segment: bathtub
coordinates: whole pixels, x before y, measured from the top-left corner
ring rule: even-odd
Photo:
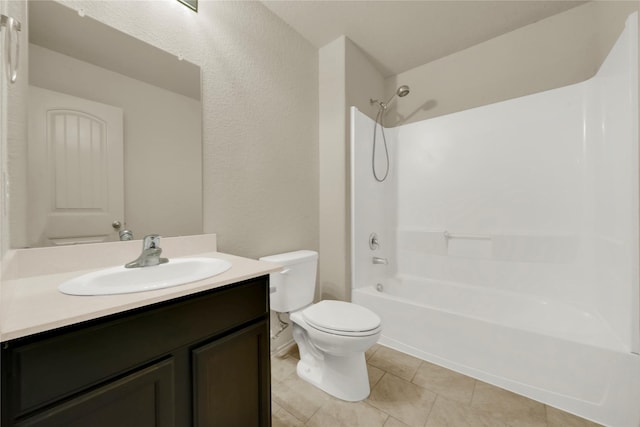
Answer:
[[[640,396],[636,379],[640,377],[640,357],[628,351],[599,315],[562,302],[546,300],[533,296],[450,282],[404,278],[391,281],[380,291],[373,287],[354,288],[352,296],[353,302],[369,308],[381,316],[384,325],[380,343],[422,359],[523,395],[544,403],[609,426],[622,427],[640,427],[640,407],[637,403]]]

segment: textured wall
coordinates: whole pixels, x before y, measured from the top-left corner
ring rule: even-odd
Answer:
[[[210,41],[204,81],[205,97],[204,115],[212,129],[205,128],[205,135],[211,137],[205,146],[205,231],[218,232],[218,245],[221,250],[252,257],[299,249],[318,249],[318,73],[317,50],[257,2],[217,2],[202,4],[211,7]]]
[[[204,231],[218,233],[218,246],[221,251],[252,257],[304,248],[318,249],[318,201],[317,50],[258,2],[201,1],[197,15],[175,1],[114,1],[86,0],[60,2],[75,9],[83,8],[85,14],[201,66],[203,94],[203,203]]]

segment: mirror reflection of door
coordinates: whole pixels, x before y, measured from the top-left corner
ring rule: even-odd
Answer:
[[[27,230],[30,246],[66,245],[80,243],[94,243],[118,239],[118,232],[111,226],[114,221],[124,222],[123,135],[123,110],[116,107],[36,87],[29,86],[28,175],[29,184]]]

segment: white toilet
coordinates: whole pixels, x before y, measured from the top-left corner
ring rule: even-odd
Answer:
[[[381,320],[376,314],[364,307],[348,302],[325,300],[313,304],[314,297],[318,254],[314,251],[302,250],[293,252],[264,257],[259,260],[276,263],[284,266],[282,272],[270,274],[271,297],[270,302],[271,309],[278,312],[289,312],[293,327],[293,336],[299,348],[301,359],[297,366],[297,372],[300,377],[335,397],[348,401],[359,401],[364,399],[370,394],[370,389],[364,352],[377,342],[381,332]]]

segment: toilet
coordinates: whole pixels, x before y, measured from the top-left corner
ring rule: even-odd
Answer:
[[[270,309],[279,312],[288,312],[293,326],[293,337],[299,347],[300,361],[297,365],[297,373],[299,377],[326,392],[340,399],[348,401],[359,401],[367,398],[370,392],[365,356],[365,351],[377,342],[382,330],[380,317],[367,308],[348,302],[328,300],[313,303],[315,288],[318,254],[313,251],[301,250],[292,252],[263,257],[259,260],[280,264],[284,267],[282,271],[270,274]]]

